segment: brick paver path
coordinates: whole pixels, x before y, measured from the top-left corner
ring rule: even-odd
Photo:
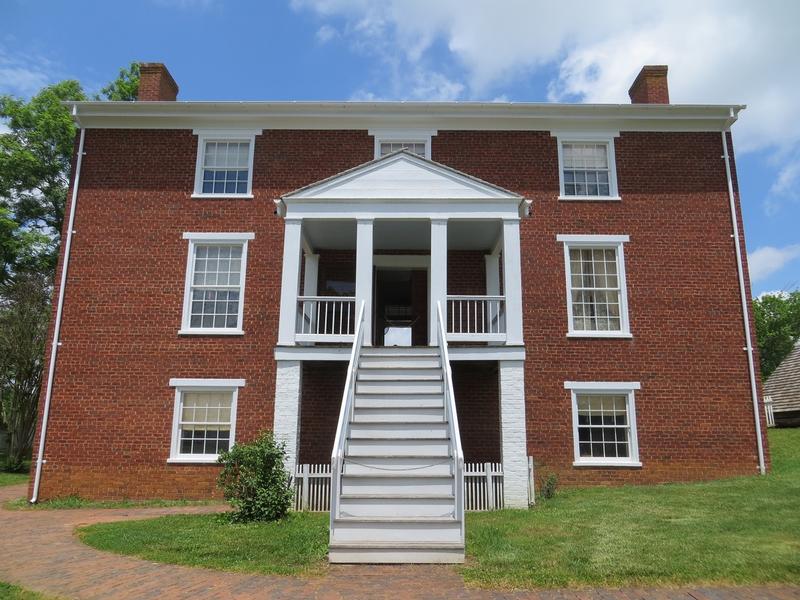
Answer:
[[[467,589],[457,572],[449,566],[331,566],[324,577],[301,578],[240,574],[161,564],[97,551],[80,543],[74,534],[75,527],[92,523],[152,517],[178,513],[194,513],[220,510],[212,505],[197,507],[20,511],[0,510],[0,579],[36,591],[66,598],[111,600],[116,599],[239,599],[284,598],[290,599],[389,598],[396,600],[408,598],[528,598],[544,600],[630,600],[648,598],[659,600],[675,599],[696,600],[800,600],[800,587],[589,590],[506,592]],[[0,503],[24,496],[26,486],[0,487]]]

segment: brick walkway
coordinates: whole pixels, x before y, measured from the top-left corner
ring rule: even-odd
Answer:
[[[194,513],[218,510],[212,506],[168,508],[55,510],[49,511],[0,511],[0,579],[36,591],[66,598],[85,599],[222,599],[285,598],[289,599],[390,598],[397,600],[408,598],[528,598],[544,600],[631,600],[635,599],[738,600],[800,600],[800,587],[589,590],[578,591],[495,592],[465,588],[462,580],[453,568],[445,566],[331,566],[324,577],[300,578],[240,574],[159,564],[97,551],[80,543],[73,533],[77,526],[100,522],[142,518],[179,513]],[[0,503],[23,496],[27,490],[25,486],[0,487]]]

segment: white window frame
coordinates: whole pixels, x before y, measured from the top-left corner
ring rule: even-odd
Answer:
[[[381,143],[425,143],[425,159],[431,159],[431,137],[437,135],[438,130],[416,129],[369,129],[368,134],[374,137],[374,158],[377,159],[381,157],[380,152]]]
[[[196,129],[192,131],[198,138],[194,190],[191,198],[229,198],[248,199],[253,198],[252,190],[255,141],[255,136],[261,134],[262,130],[218,130]],[[249,148],[247,192],[243,194],[239,193],[202,193],[203,169],[203,161],[205,153],[205,147],[208,142],[249,142]]]
[[[573,465],[577,467],[624,467],[637,468],[642,466],[639,455],[638,436],[636,421],[635,396],[635,391],[641,389],[640,382],[583,382],[565,381],[564,385],[565,389],[570,390],[572,407],[572,420],[574,455]],[[609,458],[581,457],[579,444],[577,394],[610,395],[625,395],[627,399],[627,412],[629,431],[629,458]]]
[[[557,241],[563,243],[564,253],[566,292],[566,299],[568,322],[568,328],[567,337],[576,338],[631,338],[627,293],[627,285],[624,252],[624,244],[629,242],[629,235],[581,235],[564,234],[556,236]],[[571,248],[582,248],[615,249],[617,258],[617,268],[620,290],[620,331],[590,330],[575,330],[574,325],[574,320],[572,308],[572,289],[570,259],[569,252]]]
[[[227,391],[231,392],[231,416],[229,448],[234,447],[235,437],[238,392],[239,388],[244,387],[246,383],[244,379],[192,379],[172,378],[168,384],[175,389],[170,455],[167,461],[169,463],[217,463],[218,455],[180,454],[180,426],[183,392],[222,392]]]
[[[570,201],[621,201],[618,190],[614,139],[619,136],[619,131],[613,132],[550,132],[557,139],[559,180],[559,200]],[[609,173],[609,196],[590,196],[566,195],[564,183],[563,150],[563,144],[580,144],[583,143],[593,144],[605,143],[608,149]]]
[[[220,233],[184,232],[183,239],[189,240],[186,269],[182,319],[179,335],[243,335],[243,313],[245,297],[245,291],[248,241],[254,239],[255,233]],[[191,327],[191,292],[194,273],[194,259],[196,246],[203,243],[224,245],[229,244],[242,245],[241,271],[238,319],[238,328],[213,328]]]

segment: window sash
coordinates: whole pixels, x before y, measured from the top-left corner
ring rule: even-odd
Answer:
[[[615,157],[614,138],[618,133],[601,134],[593,132],[577,136],[573,133],[568,135],[554,134],[558,139],[558,147],[560,194],[561,199],[585,199],[589,200],[618,199]]]
[[[170,458],[176,460],[205,462],[215,461],[222,450],[230,449],[234,445],[238,388],[212,386],[206,387],[176,387],[173,420],[172,448]],[[183,420],[185,408],[221,410],[226,410],[229,415],[228,421],[216,420]],[[215,396],[225,396],[225,401],[217,401],[212,405],[199,405],[192,407],[187,406],[187,398],[188,394]],[[197,436],[194,432],[202,432],[202,436]]]
[[[576,332],[626,332],[623,302],[623,278],[619,247],[578,245],[567,244],[565,251],[567,267],[566,273],[569,298],[569,330]],[[585,282],[587,278],[594,280],[601,278],[607,283],[610,277],[616,279],[617,286],[601,286],[573,285],[576,277]],[[596,263],[608,263],[606,252],[614,251],[614,269],[612,273],[604,266],[602,274],[597,270]],[[603,261],[595,261],[595,251],[603,252]],[[580,263],[580,273],[573,272],[573,263]],[[587,251],[591,253],[587,261],[584,253]],[[573,257],[573,252],[579,252],[577,259]],[[605,295],[605,301],[600,300]],[[611,307],[617,307],[614,312]]]

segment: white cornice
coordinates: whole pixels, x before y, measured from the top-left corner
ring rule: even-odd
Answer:
[[[364,129],[479,130],[575,130],[586,131],[598,129],[630,131],[720,131],[725,129],[745,106],[739,105],[572,104],[538,103],[415,102],[70,102],[75,119],[84,128],[245,129]]]

